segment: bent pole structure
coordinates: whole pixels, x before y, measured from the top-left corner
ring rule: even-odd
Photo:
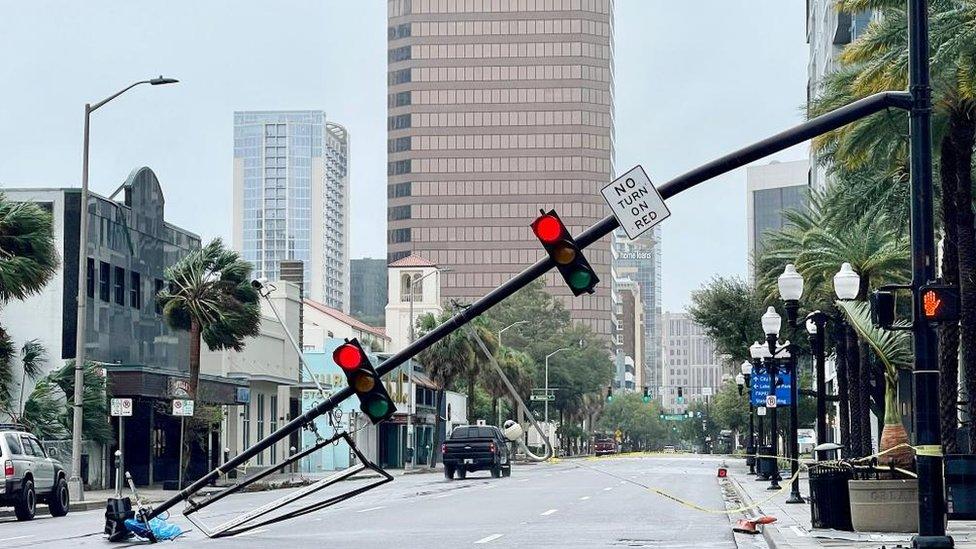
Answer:
[[[890,108],[911,109],[913,96],[906,92],[889,91],[875,94],[803,123],[714,160],[662,184],[658,189],[663,198],[667,199],[708,180],[877,112]],[[500,302],[554,267],[555,263],[548,256],[541,259],[428,333],[389,358],[376,368],[377,374],[383,376]],[[311,421],[336,407],[340,403],[354,394],[351,388],[345,387],[312,409],[293,419],[277,430],[159,505],[149,514],[150,518],[158,516],[195,493],[223,474],[232,470]],[[611,233],[620,223],[611,215],[591,226],[575,239],[582,249]]]

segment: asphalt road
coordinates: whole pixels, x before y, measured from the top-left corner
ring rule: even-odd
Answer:
[[[274,547],[291,549],[298,547],[424,549],[453,548],[472,545],[503,547],[623,547],[719,549],[736,547],[726,515],[708,514],[688,509],[639,487],[630,481],[658,487],[703,506],[720,509],[724,506],[716,475],[717,459],[698,456],[656,457],[565,460],[560,463],[515,467],[511,478],[493,479],[486,473],[471,474],[466,480],[446,481],[441,474],[398,476],[394,482],[329,508],[296,519],[266,526],[233,537],[209,539],[176,512],[171,520],[189,531],[174,544],[193,547]],[[27,524],[0,518],[0,547],[119,547],[143,544],[111,544],[102,538],[103,511],[71,513],[62,519],[42,515]],[[202,518],[210,526],[283,495],[283,491],[235,495],[211,507]],[[354,484],[339,483],[342,490]]]

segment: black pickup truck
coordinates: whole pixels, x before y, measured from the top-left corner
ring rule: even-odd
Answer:
[[[445,477],[451,481],[456,474],[458,479],[465,479],[467,472],[489,470],[494,478],[511,476],[511,456],[507,441],[500,429],[494,426],[459,426],[453,430],[450,437],[441,447]]]

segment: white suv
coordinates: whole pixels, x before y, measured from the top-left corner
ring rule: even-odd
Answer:
[[[59,460],[49,457],[36,437],[25,430],[22,426],[14,424],[0,424],[0,464],[3,468],[3,482],[0,486],[0,506],[13,506],[18,520],[31,520],[35,516],[37,502],[47,503],[52,516],[63,516],[68,513],[69,503],[68,489],[65,471]]]

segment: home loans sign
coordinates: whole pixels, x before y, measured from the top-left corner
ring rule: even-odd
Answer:
[[[639,164],[619,178],[603,188],[601,192],[619,223],[631,240],[635,239],[643,233],[670,216],[670,212],[666,206],[663,199]]]

